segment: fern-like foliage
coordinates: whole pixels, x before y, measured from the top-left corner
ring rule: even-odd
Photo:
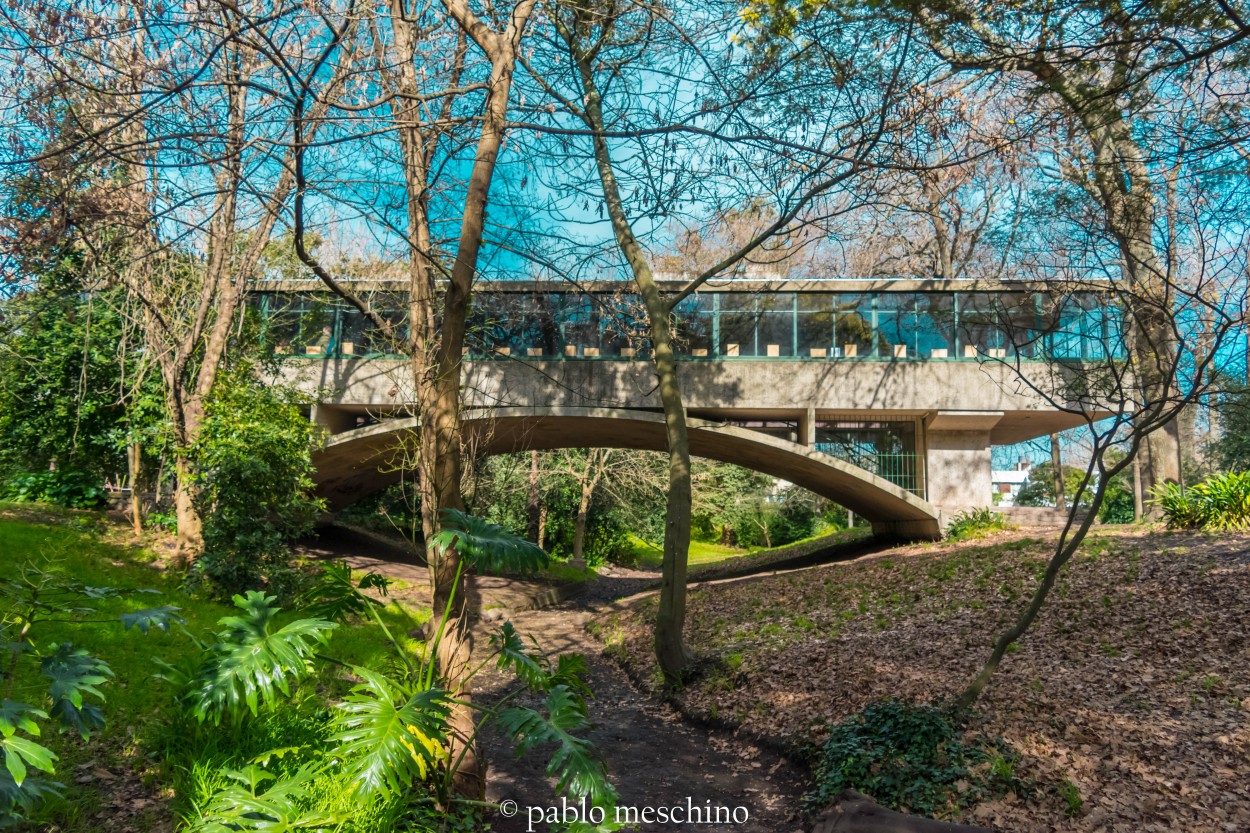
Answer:
[[[354,583],[351,568],[345,561],[334,561],[325,565],[315,582],[300,598],[300,607],[310,615],[341,623],[346,622],[351,616],[365,613],[372,606],[382,604],[376,599],[362,592],[371,589],[379,590],[384,597],[392,581],[374,572],[368,572]]]
[[[436,688],[416,690],[375,671],[357,667],[352,670],[363,680],[338,707],[337,731],[332,740],[345,763],[359,795],[387,795],[408,789],[414,781],[425,780],[433,768],[446,757],[447,721],[450,712],[446,693]]]
[[[529,651],[520,635],[515,629],[511,622],[505,622],[496,633],[491,635],[492,644],[498,653],[498,668],[503,669],[511,669],[525,686],[533,691],[544,691],[550,688],[545,656],[535,643],[535,650]]]
[[[143,634],[147,634],[152,626],[168,633],[171,623],[184,624],[186,620],[177,612],[181,609],[170,604],[156,608],[146,609],[120,615],[119,619],[126,630],[136,626]]]
[[[554,743],[555,747],[547,767],[547,775],[557,778],[557,791],[579,798],[585,797],[596,806],[612,806],[616,800],[616,793],[607,778],[604,766],[591,742],[573,733],[589,728],[584,700],[561,684],[548,692],[542,711],[518,706],[510,707],[499,714],[498,721],[512,740],[519,756],[537,746]]]
[[[593,692],[586,682],[584,677],[588,670],[584,657],[580,654],[561,654],[554,666],[549,666],[549,687],[563,686],[576,696],[580,697],[584,700],[593,697]]]
[[[197,676],[192,712],[200,722],[211,719],[217,725],[226,714],[235,720],[245,706],[255,716],[262,702],[268,709],[277,701],[279,692],[284,696],[290,697],[292,684],[304,679],[311,671],[311,659],[319,646],[325,644],[336,624],[322,619],[312,618],[298,619],[275,631],[275,618],[280,609],[273,604],[275,597],[251,590],[245,596],[234,596],[234,604],[243,611],[241,615],[221,618],[218,642],[211,649]]]
[[[48,749],[26,737],[22,737],[19,732],[36,737],[41,734],[37,719],[47,719],[47,713],[21,703],[5,700],[0,703],[0,754],[3,758],[6,772],[16,789],[21,789],[27,778],[28,769],[32,767],[50,774],[54,772],[54,762],[57,756]],[[5,817],[0,814],[0,821]]]
[[[456,509],[444,509],[441,514],[441,530],[431,538],[430,545],[440,557],[445,556],[448,549],[454,548],[465,562],[483,572],[532,573],[546,566],[550,559],[547,553],[535,544],[510,532],[495,524]]]
[[[318,773],[314,768],[304,767],[291,776],[279,778],[257,766],[251,765],[241,770],[227,770],[223,773],[239,783],[216,793],[199,818],[189,829],[195,833],[293,833],[303,831],[338,829],[345,820],[339,816],[303,810]],[[269,786],[262,791],[262,786],[270,782]]]
[[[584,658],[581,654],[562,654],[553,662],[531,637],[533,649],[527,649],[523,639],[510,622],[505,622],[496,633],[491,635],[491,642],[498,655],[497,665],[500,669],[511,670],[526,687],[535,692],[546,692],[558,686],[563,686],[573,695],[583,700],[594,695],[583,678],[587,670]]]
[[[53,702],[51,713],[66,728],[76,730],[84,740],[88,739],[92,730],[102,729],[105,724],[104,716],[98,705],[84,701],[87,696],[103,701],[105,697],[97,687],[114,674],[106,662],[89,654],[86,650],[76,648],[70,643],[50,646],[52,651],[40,661],[42,674],[51,680],[49,692]]]

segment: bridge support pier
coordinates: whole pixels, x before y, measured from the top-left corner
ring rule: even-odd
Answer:
[[[941,526],[932,521],[900,520],[890,521],[872,521],[872,527],[873,535],[877,538],[889,541],[903,541],[901,542],[939,540],[942,536]]]
[[[1003,412],[961,412],[939,411],[928,419],[925,434],[927,486],[927,500],[940,508],[947,519],[958,512],[992,506],[991,430],[1003,416]]]
[[[311,406],[310,420],[325,429],[328,435],[339,434],[355,428],[357,424],[355,414],[343,408],[322,403],[316,403]]]

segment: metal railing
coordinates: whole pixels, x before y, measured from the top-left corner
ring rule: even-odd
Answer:
[[[862,447],[850,446],[838,443],[816,443],[815,450],[835,457],[872,473],[921,498],[925,498],[925,490],[918,463],[918,454],[914,452],[904,452],[884,453],[867,450]]]

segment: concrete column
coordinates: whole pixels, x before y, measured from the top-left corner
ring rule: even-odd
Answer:
[[[343,408],[322,403],[316,403],[311,407],[310,420],[324,428],[328,434],[333,435],[353,429],[356,425],[355,414]]]
[[[814,407],[808,407],[800,419],[800,440],[807,448],[814,448],[816,441],[816,413]]]
[[[942,412],[932,414],[926,422],[925,443],[929,501],[941,508],[946,519],[959,511],[992,506],[991,428],[1002,418],[1002,412]]]

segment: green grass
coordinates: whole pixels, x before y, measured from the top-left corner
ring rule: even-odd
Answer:
[[[214,601],[190,598],[179,590],[176,582],[151,565],[156,559],[150,552],[107,545],[75,525],[47,526],[15,521],[0,521],[0,550],[11,565],[29,561],[64,571],[67,575],[89,585],[135,591],[148,588],[156,593],[133,593],[92,603],[98,612],[89,616],[60,616],[35,624],[31,635],[39,646],[70,641],[108,662],[116,676],[101,688],[106,698],[102,708],[108,726],[85,743],[76,736],[45,731],[42,742],[58,756],[56,779],[72,786],[61,800],[52,802],[43,810],[43,820],[69,830],[84,829],[89,817],[108,796],[109,785],[105,780],[83,785],[74,782],[80,764],[112,772],[122,768],[146,771],[152,763],[143,753],[143,742],[154,726],[172,719],[175,706],[170,690],[151,678],[158,671],[152,660],[155,655],[173,663],[198,653],[193,643],[182,633],[125,631],[116,619],[121,613],[161,605],[176,605],[193,631],[206,630],[228,611],[226,606]],[[46,683],[29,664],[17,678],[11,698],[46,705]],[[93,620],[113,620],[97,625]]]
[[[692,540],[689,549],[689,566],[695,566],[718,563],[731,558],[752,554],[758,550],[740,549],[715,543]],[[662,547],[631,535],[629,541],[631,549],[627,560],[635,566],[653,569],[658,569],[662,565],[663,555]]]
[[[154,657],[173,664],[193,659],[199,652],[191,638],[178,626],[165,633],[154,629],[147,634],[124,630],[117,617],[124,612],[167,605],[179,607],[188,631],[202,638],[216,629],[219,618],[234,613],[233,606],[214,599],[191,597],[180,589],[178,576],[161,571],[152,552],[105,543],[96,531],[102,526],[98,516],[47,513],[55,525],[0,518],[0,552],[5,564],[16,566],[28,561],[55,568],[88,585],[134,592],[89,603],[96,613],[56,616],[35,624],[31,635],[38,646],[70,641],[108,662],[116,676],[102,686],[106,727],[84,743],[77,735],[57,734],[48,723],[40,741],[58,755],[56,779],[67,785],[64,798],[47,803],[37,818],[43,828],[53,827],[66,833],[96,829],[90,817],[112,797],[113,782],[97,778],[89,783],[77,783],[77,778],[96,769],[118,774],[132,770],[154,788],[184,786],[195,772],[179,754],[193,751],[184,745],[191,739],[174,736],[186,726],[169,685],[153,677],[159,672]],[[371,622],[337,628],[326,654],[348,664],[385,667],[392,657],[379,627]],[[419,655],[423,645],[407,634],[430,617],[429,610],[409,610],[392,603],[383,611],[383,620],[408,651]],[[4,698],[29,701],[47,709],[46,683],[32,663],[26,663]],[[312,709],[348,686],[334,666],[326,664],[300,695]],[[132,820],[133,830],[142,831],[164,824],[155,805],[152,815]]]
[[[538,572],[534,577],[558,583],[573,583],[587,581],[594,578],[597,574],[595,570],[589,566],[581,567],[569,562],[552,561],[549,565]]]

